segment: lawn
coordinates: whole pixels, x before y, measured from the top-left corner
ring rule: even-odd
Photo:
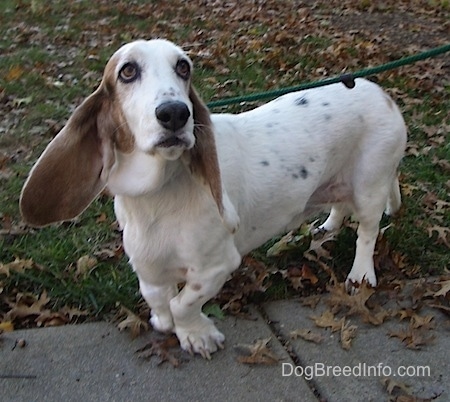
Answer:
[[[0,5],[0,252],[0,322],[11,322],[17,327],[58,324],[112,315],[121,305],[133,311],[142,311],[137,282],[123,253],[110,197],[104,193],[77,220],[41,229],[28,228],[21,220],[17,204],[20,191],[30,169],[46,145],[63,126],[72,110],[99,85],[105,62],[120,45],[134,39],[163,37],[174,41],[188,51],[195,64],[195,84],[203,98],[208,101],[297,85],[377,65],[449,43],[450,7],[446,0],[395,1],[347,0],[338,2],[318,1],[252,1],[234,2],[168,0],[163,2],[62,0],[50,2],[41,0],[3,0]],[[398,217],[381,222],[385,230],[379,240],[375,260],[382,283],[390,280],[448,274],[450,255],[450,66],[447,54],[371,77],[386,89],[400,106],[409,129],[409,143],[399,171],[404,204]],[[332,259],[326,255],[318,261],[304,255],[303,239],[289,252],[277,257],[266,257],[266,251],[278,238],[250,255],[213,305],[238,313],[248,301],[323,292],[331,274],[342,280],[349,270],[354,251],[354,224],[349,220],[335,241],[326,243]],[[238,112],[256,106],[248,103],[218,108],[214,112]]]

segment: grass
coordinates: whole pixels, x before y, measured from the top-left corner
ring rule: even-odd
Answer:
[[[39,293],[46,289],[56,309],[66,304],[90,311],[91,315],[100,316],[114,309],[117,303],[132,309],[139,300],[137,281],[124,256],[117,258],[99,257],[95,267],[81,275],[76,273],[77,261],[84,256],[93,256],[121,237],[115,229],[111,198],[104,196],[95,201],[77,221],[37,230],[23,231],[18,208],[18,196],[29,170],[48,142],[62,126],[73,108],[97,86],[108,57],[123,43],[136,38],[163,36],[182,44],[189,41],[197,67],[195,83],[205,100],[209,100],[294,85],[320,77],[316,70],[326,65],[331,74],[338,74],[344,66],[333,67],[339,59],[328,51],[335,43],[334,36],[323,25],[317,24],[318,31],[305,35],[297,25],[283,25],[284,21],[269,17],[256,21],[248,21],[245,14],[233,21],[235,30],[222,18],[203,18],[196,4],[181,6],[177,0],[168,1],[162,10],[156,3],[134,2],[115,2],[114,6],[103,0],[94,5],[88,1],[33,2],[37,7],[33,13],[29,1],[4,0],[0,5],[0,104],[0,230],[0,264],[6,264],[16,259],[33,259],[36,268],[0,276],[0,301],[22,292]],[[441,160],[450,160],[450,145],[447,137],[450,88],[443,78],[440,82],[442,92],[422,90],[420,85],[413,85],[409,76],[400,73],[381,76],[380,83],[387,88],[395,88],[410,131],[410,142],[417,146],[418,156],[407,155],[401,165],[402,185],[413,189],[405,199],[401,217],[394,220],[395,228],[387,231],[386,237],[391,249],[404,256],[410,267],[419,267],[417,275],[439,274],[449,267],[449,253],[447,247],[428,235],[427,228],[434,225],[448,228],[450,224],[448,209],[441,212],[425,201],[431,195],[445,203],[450,202],[448,171],[435,162]],[[351,229],[344,229],[333,251],[333,268],[345,275],[353,257],[355,235]],[[292,294],[291,286],[277,274],[272,281],[274,285],[268,291],[266,297],[277,298]],[[268,264],[282,268],[297,261],[299,256],[290,255],[277,259],[263,260],[267,245],[253,254]],[[352,58],[353,67],[367,64],[356,42],[350,44],[346,51]],[[444,127],[442,134],[430,138],[426,133],[429,127]],[[291,36],[278,38],[274,32],[277,23]],[[209,57],[199,55],[199,49],[209,49],[214,53]],[[237,106],[225,109],[229,111],[240,111],[253,105]],[[321,5],[321,13],[325,12],[327,6]]]

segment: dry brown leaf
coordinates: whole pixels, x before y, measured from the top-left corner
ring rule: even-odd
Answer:
[[[315,323],[318,327],[326,328],[330,328],[332,332],[340,331],[345,321],[345,318],[337,319],[335,319],[334,314],[330,311],[328,310],[324,312],[319,316],[312,316],[310,317]]]
[[[438,244],[442,244],[449,248],[450,248],[450,228],[436,225],[434,225],[427,228],[428,235],[430,238],[432,237],[434,232],[438,233],[437,234],[437,242]]]
[[[413,328],[411,324],[407,327],[409,328],[388,332],[389,337],[396,337],[400,339],[404,343],[408,349],[419,350],[423,346],[429,344],[434,340],[435,336],[433,335],[426,335],[425,329],[419,328]]]
[[[50,310],[44,309],[44,307],[51,299],[47,296],[47,292],[44,290],[38,299],[34,295],[28,294],[18,294],[16,297],[16,302],[14,303],[10,301],[8,303],[12,308],[6,315],[6,319],[13,321],[17,318],[22,318],[34,315],[40,316],[39,315]]]
[[[86,316],[90,313],[89,312],[85,310],[81,310],[77,308],[71,307],[70,307],[66,305],[60,309],[59,312],[68,318],[69,321],[72,321],[74,317],[79,317]]]
[[[449,280],[438,282],[439,285],[441,285],[441,289],[435,293],[434,292],[434,297],[444,296],[445,297],[450,291],[450,278]]]
[[[310,281],[313,285],[317,283],[319,280],[315,274],[314,274],[309,266],[305,264],[303,264],[301,274],[302,272],[302,279],[305,279]]]
[[[307,306],[313,309],[315,309],[321,299],[321,295],[311,295],[313,296],[309,296],[302,299],[302,304],[303,306]]]
[[[434,322],[431,321],[434,319],[434,315],[419,316],[418,314],[413,314],[411,318],[411,320],[410,324],[414,329],[421,328],[428,329],[432,329],[435,327]]]
[[[0,333],[3,332],[10,332],[14,330],[14,324],[11,322],[13,321],[5,321],[0,323]]]
[[[154,356],[159,358],[158,366],[165,362],[170,363],[174,368],[179,367],[181,363],[181,359],[175,355],[179,353],[179,343],[177,338],[174,334],[169,336],[162,339],[153,339],[147,344],[141,348],[136,351],[141,358],[150,359]],[[172,351],[173,348],[176,348],[176,351]]]
[[[84,276],[90,272],[97,264],[98,263],[97,259],[88,255],[84,255],[77,260],[75,276],[77,277]]]
[[[279,358],[272,352],[268,346],[269,341],[270,342],[271,338],[257,340],[254,345],[239,345],[234,348],[241,353],[245,353],[247,355],[238,357],[238,361],[241,363],[255,365],[253,364],[271,365],[278,364]]]
[[[336,241],[337,237],[337,232],[325,232],[322,237],[318,238],[314,237],[311,242],[309,248],[306,252],[310,252],[312,251],[316,254],[318,258],[322,258],[326,260],[330,259],[331,255],[329,251],[324,247],[325,243],[332,241]]]
[[[386,389],[389,395],[393,395],[394,391],[400,390],[406,393],[410,393],[409,392],[410,387],[406,384],[402,382],[394,380],[395,379],[389,378],[384,378],[380,380],[382,381],[381,382]]]
[[[341,309],[345,309],[344,313],[347,317],[355,314],[360,316],[363,321],[375,325],[380,325],[391,314],[387,311],[377,304],[373,309],[369,309],[366,304],[371,297],[375,292],[375,288],[370,287],[366,281],[359,285],[355,294],[350,295],[346,290],[344,284],[338,283],[333,286],[328,286],[327,288],[330,293],[330,296],[327,302],[333,309],[333,311],[340,311]]]
[[[68,317],[63,314],[64,313],[58,312],[51,312],[50,310],[46,310],[41,313],[38,316],[35,321],[38,327],[48,327],[61,326],[67,324],[69,321]]]
[[[142,331],[147,331],[149,328],[149,324],[124,306],[122,306],[117,314],[117,319],[121,321],[116,325],[120,331],[127,329],[130,329],[132,338],[135,338],[140,335]]]
[[[96,219],[96,223],[102,223],[107,221],[107,217],[106,212],[105,214],[104,212],[100,214]]]
[[[324,338],[321,334],[314,332],[310,329],[299,329],[289,332],[289,336],[293,339],[301,338],[307,341],[312,342],[317,344],[321,343],[324,339]]]
[[[11,271],[20,272],[24,272],[25,269],[30,269],[32,268],[34,264],[32,259],[28,259],[24,260],[16,258],[13,262],[6,264],[4,264],[0,263],[0,274],[5,274],[3,275],[9,276]]]
[[[342,325],[340,335],[341,345],[344,350],[348,350],[350,349],[352,340],[356,337],[357,326],[355,325],[350,325],[350,322],[345,323],[345,321]]]

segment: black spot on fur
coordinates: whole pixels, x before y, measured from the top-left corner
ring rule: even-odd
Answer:
[[[309,173],[307,169],[303,166],[300,169],[300,176],[304,179],[306,179],[308,177]]]
[[[264,160],[259,163],[263,166],[269,166],[270,164],[268,161]]]
[[[295,100],[295,105],[300,106],[306,106],[308,104],[308,100],[307,99],[303,97],[300,97]]]
[[[323,102],[322,105],[323,106],[325,107],[330,105],[330,103],[328,102]]]
[[[300,166],[297,172],[291,174],[291,177],[295,179],[297,179],[301,177],[302,179],[306,179],[308,177],[309,173],[307,169],[303,166]],[[287,171],[289,172],[292,170],[288,168]]]

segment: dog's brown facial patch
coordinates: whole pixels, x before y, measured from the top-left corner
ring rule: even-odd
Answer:
[[[117,129],[114,135],[114,142],[118,150],[124,153],[130,153],[134,150],[135,144],[135,140],[133,135],[129,128],[128,124],[127,124],[122,112],[121,107],[117,106],[114,112],[118,119],[117,124]]]
[[[120,88],[117,87],[117,81],[116,72],[117,62],[116,58],[112,57],[105,67],[102,83],[108,96],[110,104],[109,113],[113,122],[114,131],[110,133],[112,137],[115,147],[120,151],[124,153],[130,153],[133,151],[135,144],[135,139],[127,123],[123,112],[120,105]]]

